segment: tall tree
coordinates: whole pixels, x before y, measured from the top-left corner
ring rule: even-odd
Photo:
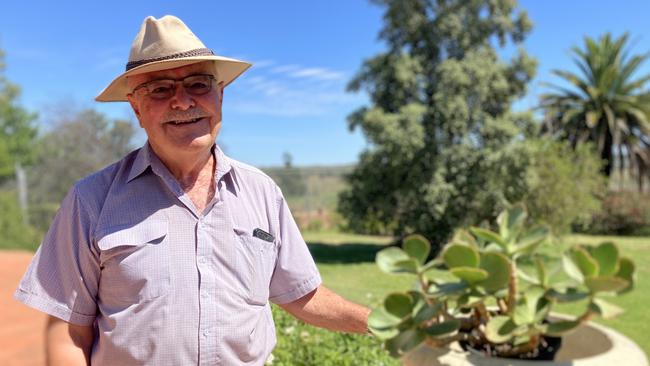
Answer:
[[[44,230],[48,227],[53,214],[58,209],[58,204],[75,181],[120,159],[132,149],[131,141],[135,132],[132,122],[120,120],[110,120],[104,115],[92,109],[78,111],[59,111],[57,119],[51,123],[51,129],[39,138],[37,151],[38,159],[28,172],[31,193],[30,197],[33,222],[40,229]]]
[[[20,90],[18,86],[10,82],[4,75],[5,64],[4,63],[4,53],[0,49],[0,183],[13,177],[16,164],[27,164],[31,162],[34,155],[33,150],[33,142],[36,136],[37,131],[33,124],[36,115],[28,112],[18,104],[18,98],[20,94]]]
[[[4,53],[0,49],[0,189],[0,248],[33,248],[37,243],[37,237],[33,230],[27,223],[26,208],[19,205],[19,195],[14,188],[13,178],[17,167],[31,163],[34,157],[33,144],[36,134],[36,129],[32,124],[36,116],[28,112],[18,104],[18,98],[20,94],[20,90],[18,86],[10,82],[4,75]],[[25,193],[24,189],[19,191]]]
[[[602,172],[609,177],[616,162],[622,170],[626,166],[632,167],[641,185],[644,176],[650,173],[650,93],[646,86],[650,79],[650,74],[640,75],[640,65],[650,57],[650,53],[631,56],[628,50],[628,34],[615,38],[608,33],[597,39],[585,37],[583,49],[572,47],[573,60],[578,69],[577,73],[570,71],[556,70],[552,72],[563,80],[564,85],[548,84],[554,90],[541,96],[541,105],[546,111],[546,130],[568,141],[574,146],[584,142],[592,142],[596,145],[601,158],[605,161]]]
[[[510,0],[375,0],[374,3],[385,8],[384,24],[379,37],[387,43],[387,50],[365,61],[361,69],[347,87],[352,91],[366,90],[372,105],[361,108],[348,117],[349,127],[362,129],[371,147],[362,153],[359,164],[349,177],[350,188],[340,195],[339,208],[353,230],[403,235],[416,230],[433,240],[442,241],[457,226],[490,218],[510,201],[518,200],[524,193],[525,157],[520,151],[524,146],[513,144],[522,133],[522,126],[531,127],[530,114],[517,114],[510,111],[512,102],[524,95],[527,84],[534,75],[536,63],[522,48],[510,61],[500,60],[495,47],[510,44],[519,45],[532,26],[525,13],[517,8],[516,1]]]

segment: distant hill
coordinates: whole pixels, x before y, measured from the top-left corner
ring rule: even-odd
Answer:
[[[339,193],[347,186],[343,177],[354,169],[354,165],[336,165],[334,166],[314,166],[292,167],[288,168],[284,167],[263,167],[261,169],[278,183],[288,201],[289,205],[293,212],[303,212],[322,211],[335,212]],[[298,194],[292,194],[292,192],[301,192]]]

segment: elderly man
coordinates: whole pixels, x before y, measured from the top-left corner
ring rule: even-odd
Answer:
[[[77,182],[63,201],[53,223],[15,294],[17,299],[50,315],[47,327],[47,353],[50,364],[146,365],[262,365],[276,344],[269,300],[305,322],[332,330],[366,333],[368,309],[346,301],[322,286],[320,276],[277,185],[261,171],[227,157],[215,143],[222,121],[221,109],[225,87],[249,67],[249,63],[214,55],[178,18],[167,16],[159,19],[147,17],[132,45],[127,69],[98,96],[97,101],[128,101],[149,138],[147,143],[118,162]]]

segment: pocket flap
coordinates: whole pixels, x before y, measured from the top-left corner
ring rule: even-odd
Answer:
[[[132,225],[124,225],[113,227],[107,230],[98,242],[98,247],[103,250],[107,250],[119,246],[136,246],[155,241],[166,236],[168,231],[167,221],[163,220],[148,220]]]

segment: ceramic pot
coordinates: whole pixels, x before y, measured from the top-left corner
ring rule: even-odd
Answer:
[[[402,359],[403,364],[407,366],[501,366],[637,366],[648,366],[648,361],[644,352],[631,340],[613,329],[593,323],[588,323],[580,326],[572,332],[564,336],[562,346],[554,361],[536,361],[486,357],[476,352],[463,351],[458,343],[453,343],[447,347],[436,349],[423,345],[405,355]],[[566,318],[559,315],[553,318]]]

